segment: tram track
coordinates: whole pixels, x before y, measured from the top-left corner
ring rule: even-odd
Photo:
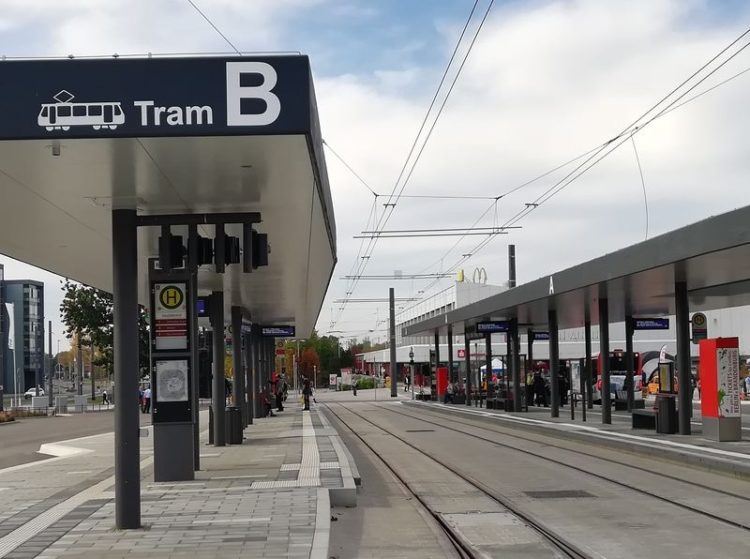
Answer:
[[[673,475],[639,466],[629,462],[625,462],[580,450],[573,450],[568,447],[546,441],[543,442],[535,438],[522,436],[517,434],[518,430],[511,427],[479,425],[483,419],[477,418],[473,422],[457,420],[451,415],[452,423],[480,429],[519,440],[540,444],[574,454],[590,457],[594,459],[624,467],[650,475],[686,484],[692,488],[698,487],[702,489],[745,501],[750,501],[750,496],[737,493],[706,485],[696,481],[689,481]],[[424,419],[419,417],[404,413],[384,406],[387,411],[415,419]],[[426,411],[436,418],[445,417],[445,415],[428,409]],[[536,436],[550,438],[546,435],[537,434]],[[466,434],[472,434],[459,430],[459,432]],[[450,430],[456,430],[449,427],[443,426]],[[586,444],[578,442],[579,445]]]
[[[595,559],[596,556],[587,553],[571,542],[560,533],[552,529],[510,500],[496,492],[480,481],[462,472],[443,461],[429,454],[397,434],[375,423],[363,415],[340,403],[336,405],[388,435],[393,437],[406,446],[439,465],[512,513],[544,538],[554,549],[570,559]],[[421,504],[445,532],[456,549],[462,557],[473,558],[480,557],[442,517],[439,513],[430,508],[429,504],[394,467],[385,460],[377,450],[333,409],[329,402],[325,408],[361,442],[376,455],[379,459]]]
[[[549,462],[624,488],[649,497],[689,511],[742,530],[750,532],[750,526],[746,524],[715,514],[693,506],[643,489],[628,483],[590,471],[578,466],[526,449],[501,442],[469,432],[439,423],[435,423],[423,417],[413,415],[396,410],[389,406],[379,406],[379,408],[394,414],[430,424],[454,432],[458,433],[507,449]],[[660,473],[589,453],[581,453],[595,459],[616,464],[622,467],[628,467],[685,484],[692,487],[700,486],[704,489],[745,501],[750,500],[747,496],[742,495],[701,484],[686,481],[671,475]],[[534,439],[461,421],[457,421],[452,418],[453,423],[458,423],[495,434],[509,437],[537,444],[546,444]],[[548,445],[570,453],[578,453],[561,445]],[[391,434],[396,437],[401,439],[396,433]]]

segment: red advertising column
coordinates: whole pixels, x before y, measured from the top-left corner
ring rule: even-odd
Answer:
[[[444,397],[446,391],[448,383],[448,367],[438,367],[436,370],[436,387],[438,396],[441,401]]]
[[[741,415],[739,365],[739,338],[716,338],[700,340],[700,362],[701,408],[703,427],[703,436],[719,441],[734,441],[741,440]]]

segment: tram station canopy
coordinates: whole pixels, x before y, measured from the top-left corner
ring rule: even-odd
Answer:
[[[607,297],[610,322],[622,322],[628,316],[653,316],[675,314],[675,282],[685,282],[688,290],[690,311],[710,310],[750,304],[750,206],[721,214],[519,286],[477,302],[405,327],[402,334],[406,336],[437,330],[455,323],[454,333],[460,333],[480,320],[507,320],[516,318],[521,326],[547,325],[549,309],[556,309],[560,329],[584,326],[588,314],[592,324],[598,324],[598,300]]]
[[[0,62],[0,253],[107,291],[112,291],[111,209],[137,209],[139,215],[260,212],[262,221],[254,229],[269,235],[269,266],[244,275],[241,264],[228,266],[224,274],[214,273],[212,265],[200,268],[198,291],[225,290],[225,306],[238,305],[248,311],[253,321],[270,324],[294,324],[301,336],[313,329],[336,261],[335,224],[309,61],[306,56],[6,60]],[[157,255],[159,227],[139,228],[139,300],[148,303],[147,258]],[[214,237],[213,225],[198,227],[201,236]],[[240,226],[228,226],[226,234],[241,237]],[[187,239],[187,227],[172,230]]]

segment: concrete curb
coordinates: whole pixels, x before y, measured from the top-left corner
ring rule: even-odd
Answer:
[[[350,470],[356,486],[361,486],[361,477],[355,460],[348,448],[339,435],[337,433],[337,437],[340,443],[340,447],[345,455],[349,465]],[[325,427],[333,431],[336,431],[330,422],[325,412],[320,414],[319,414],[321,421]]]
[[[659,445],[656,439],[653,444],[642,441],[615,438],[612,434],[570,430],[561,426],[570,424],[532,424],[520,421],[502,421],[502,425],[509,428],[528,431],[549,436],[553,434],[558,437],[579,442],[598,444],[610,448],[626,451],[633,454],[662,459],[682,465],[690,465],[714,473],[718,473],[742,479],[750,479],[750,455],[746,462],[736,459],[726,458],[705,453],[699,451],[664,445]],[[451,409],[420,402],[409,402],[404,405],[416,407],[426,407],[444,415],[461,414],[480,420],[493,420],[487,416],[481,416],[458,409]],[[498,416],[512,418],[513,416]]]
[[[339,435],[337,434],[328,436],[336,453],[343,484],[342,488],[329,488],[330,499],[332,506],[357,507],[357,484],[353,473],[356,469],[353,459],[348,453]],[[335,431],[325,415],[318,410],[318,415],[325,428]],[[357,470],[357,478],[359,478],[359,474]]]
[[[317,489],[317,503],[315,529],[313,537],[312,548],[310,554],[310,559],[328,559],[329,555],[330,532],[331,518],[330,512],[331,506],[329,495],[329,490],[324,488]]]

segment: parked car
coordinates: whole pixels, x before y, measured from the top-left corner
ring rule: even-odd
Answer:
[[[31,388],[24,393],[23,398],[26,399],[30,399],[35,396],[36,396],[36,390],[35,388]],[[44,389],[40,388],[39,389],[39,396],[44,396],[46,395]]]

